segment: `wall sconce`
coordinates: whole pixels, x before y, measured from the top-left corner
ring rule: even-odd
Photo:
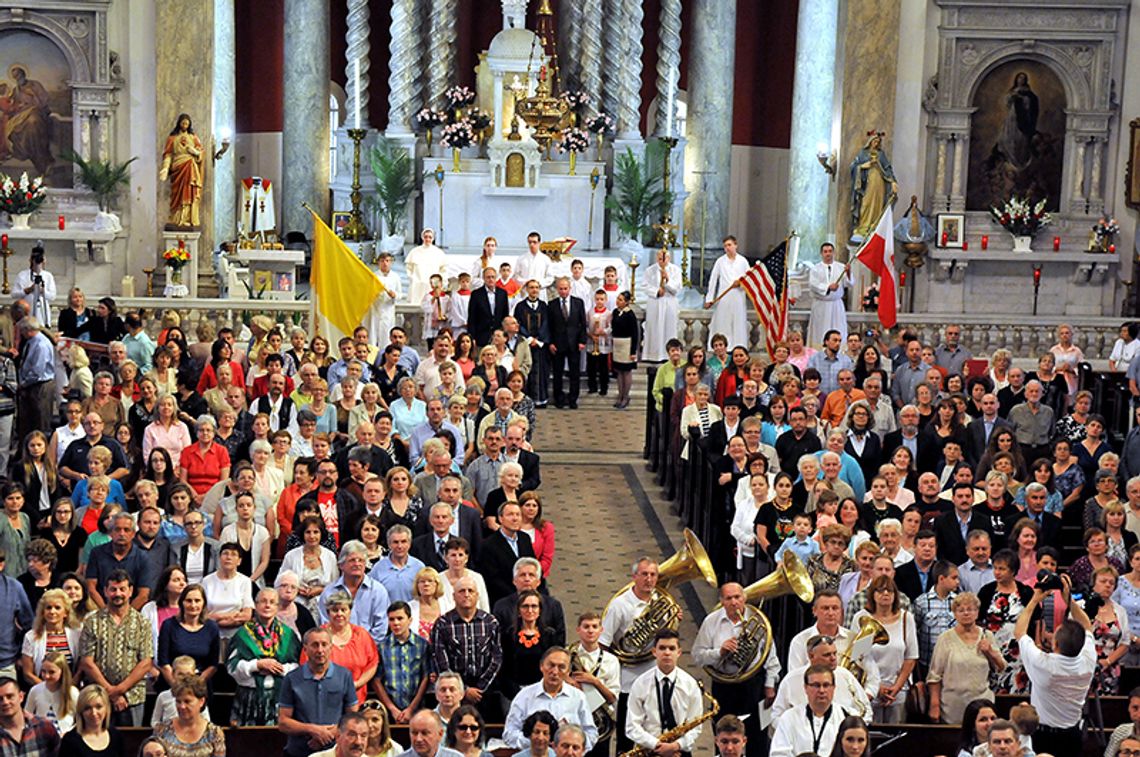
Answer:
[[[228,127],[224,127],[219,130],[218,135],[221,141],[221,146],[213,155],[213,159],[215,163],[228,152],[231,146],[231,131]]]
[[[823,169],[829,176],[831,181],[835,181],[836,177],[837,163],[837,155],[835,150],[829,150],[827,145],[821,143],[817,148],[816,156],[818,161]]]

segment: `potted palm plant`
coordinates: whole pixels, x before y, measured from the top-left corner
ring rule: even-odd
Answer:
[[[666,209],[672,205],[672,193],[663,185],[663,159],[655,143],[647,144],[645,157],[640,161],[630,149],[616,157],[613,189],[605,204],[610,211],[612,220],[626,239],[632,253],[635,245],[638,253],[643,250],[643,242],[652,232],[651,220],[660,217]]]
[[[404,238],[403,229],[408,203],[415,188],[412,158],[408,151],[382,136],[368,154],[376,181],[376,196],[374,202],[380,213],[387,233],[381,237],[379,249],[394,254],[402,250]]]
[[[129,185],[130,175],[130,166],[137,158],[133,157],[122,163],[115,163],[109,160],[93,159],[89,161],[73,151],[68,150],[61,156],[79,167],[79,181],[89,188],[95,196],[99,209],[94,224],[94,230],[117,232],[122,230],[119,217],[110,210],[125,187]]]

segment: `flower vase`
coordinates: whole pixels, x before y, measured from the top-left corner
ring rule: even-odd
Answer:
[[[30,229],[29,219],[30,220],[31,213],[10,213],[9,215],[12,229],[17,230],[26,230]]]
[[[1013,235],[1013,251],[1021,253],[1031,253],[1032,236]]]
[[[602,162],[603,158],[603,154],[602,156],[605,141],[605,137],[604,133],[599,133],[596,135],[597,143],[597,160]]]
[[[575,176],[576,174],[577,152],[572,150],[569,154],[569,168],[568,175]]]
[[[183,274],[182,267],[167,266],[167,283],[163,291],[164,297],[179,298],[183,298],[189,296],[189,289],[183,284]]]
[[[461,148],[452,148],[453,168],[453,172],[457,173],[461,172],[460,164],[461,156]]]
[[[428,156],[431,154],[433,138],[433,130],[429,128],[425,132],[425,139]]]

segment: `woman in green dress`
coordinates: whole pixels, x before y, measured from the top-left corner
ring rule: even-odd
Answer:
[[[300,642],[294,631],[277,619],[278,605],[277,590],[266,587],[258,593],[252,619],[240,627],[231,640],[227,668],[238,685],[237,692],[230,720],[232,726],[254,726],[277,725],[277,704],[283,677],[297,666],[301,650]]]

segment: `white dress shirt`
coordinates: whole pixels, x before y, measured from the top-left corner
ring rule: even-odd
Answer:
[[[844,668],[838,667],[834,670],[835,680],[835,689],[833,704],[841,708],[847,713],[862,716],[867,723],[871,723],[872,713],[871,698],[852,673]],[[808,703],[803,677],[808,666],[792,669],[781,682],[771,712],[773,721],[777,720],[781,715],[795,709],[803,709]]]
[[[621,666],[616,656],[600,647],[592,652],[586,650],[579,644],[574,649],[572,654],[582,669],[594,676],[616,697],[620,690]],[[582,690],[592,713],[607,700],[596,687],[590,684],[582,684]]]
[[[1022,636],[1019,641],[1020,656],[1025,670],[1032,684],[1030,702],[1037,711],[1042,725],[1058,728],[1069,728],[1079,723],[1093,673],[1097,667],[1097,656],[1093,634],[1086,632],[1083,646],[1077,657],[1069,657],[1056,653],[1045,653],[1039,649],[1030,635]]]
[[[692,655],[695,662],[702,666],[714,665],[721,657],[720,649],[725,641],[738,635],[743,620],[734,622],[729,619],[726,611],[723,607],[704,617],[692,649]],[[765,661],[763,667],[766,674],[765,687],[775,689],[781,669],[774,647]]]
[[[522,749],[529,746],[529,740],[522,732],[524,722],[528,716],[540,710],[548,711],[559,723],[567,722],[577,725],[584,730],[586,738],[585,750],[589,751],[597,741],[598,734],[593,719],[592,712],[582,691],[564,682],[559,692],[552,695],[545,691],[543,681],[541,681],[522,687],[512,701],[505,723],[503,733],[503,741],[513,749]]]
[[[528,249],[516,258],[513,277],[525,287],[526,282],[532,279],[538,281],[543,290],[549,287],[553,280],[549,272],[551,263],[550,258],[541,252],[532,255]]]
[[[610,648],[620,639],[634,619],[639,615],[649,602],[637,598],[631,587],[614,598],[606,609],[602,621],[602,629],[599,641],[601,645]],[[620,689],[622,693],[629,693],[633,682],[642,674],[655,667],[655,661],[651,659],[634,665],[621,664],[621,678]]]
[[[660,683],[667,678],[673,686],[671,701],[675,722],[679,725],[699,717],[703,711],[703,698],[695,679],[683,670],[675,669],[667,675],[655,667],[637,678],[631,688],[629,695],[626,728],[626,736],[639,746],[651,749],[657,745],[664,730],[660,721],[658,694]],[[682,751],[692,751],[704,727],[699,725],[676,740]]]
[[[777,722],[776,729],[771,742],[769,757],[795,757],[801,753],[827,755],[832,752],[840,725],[845,715],[834,706],[823,719],[813,715],[810,723],[808,719],[808,710],[805,705],[789,712]],[[818,750],[815,742],[818,737]]]
[[[807,641],[813,636],[821,634],[817,625],[813,625],[794,636],[789,646],[788,659],[789,671],[799,668],[807,668],[810,663],[807,652]],[[880,685],[881,677],[877,664],[870,657],[866,657],[861,663],[866,674],[864,686],[869,696],[877,696]],[[841,656],[845,652],[854,636],[854,632],[840,625],[836,641],[837,653]]]

